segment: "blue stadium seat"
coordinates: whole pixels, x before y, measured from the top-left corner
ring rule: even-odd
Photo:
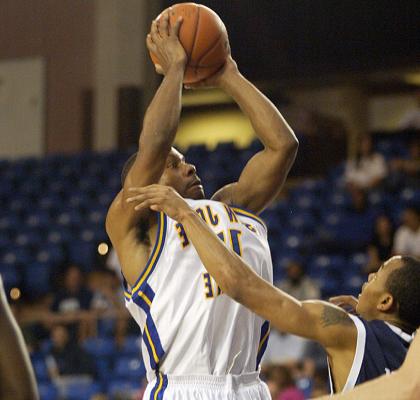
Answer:
[[[85,340],[83,344],[83,348],[90,354],[96,357],[111,357],[115,354],[116,350],[115,343],[113,339],[103,338],[90,338]]]
[[[126,337],[122,346],[119,353],[122,355],[127,356],[131,356],[135,355],[140,354],[141,350],[141,343],[142,339],[141,336],[137,335],[131,335],[133,336],[128,336]]]
[[[53,384],[49,383],[41,382],[38,385],[39,395],[41,400],[58,400],[58,392],[56,388]]]
[[[44,359],[38,358],[37,359],[33,359],[31,360],[34,371],[38,382],[49,382],[50,380],[46,364]]]
[[[47,293],[51,290],[50,283],[51,274],[52,268],[51,264],[47,263],[39,262],[35,262],[27,265],[23,270],[23,282],[25,291],[27,295],[31,296],[35,296],[42,295]]]
[[[93,395],[98,394],[102,392],[100,384],[96,382],[88,383],[76,382],[67,386],[65,397],[66,400],[86,400],[90,399]]]
[[[119,379],[111,381],[108,385],[107,392],[112,399],[117,398],[131,398],[134,394],[138,392],[141,386],[140,383],[140,379],[135,382],[127,380]]]
[[[136,379],[140,380],[141,378],[145,376],[146,372],[143,362],[139,357],[135,358],[131,357],[121,357],[116,360],[114,371],[115,375],[120,378]]]

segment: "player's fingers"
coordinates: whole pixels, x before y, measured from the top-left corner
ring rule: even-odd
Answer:
[[[180,16],[175,23],[173,27],[171,27],[171,34],[177,37],[179,37],[179,32],[183,22],[183,18]]]
[[[142,209],[149,208],[153,205],[155,205],[159,204],[159,199],[157,198],[153,198],[145,200],[133,208],[137,211]]]
[[[159,23],[159,31],[161,35],[169,36],[170,32],[169,25],[169,11],[162,15],[161,20]]]
[[[153,41],[157,40],[159,37],[159,33],[158,22],[155,20],[153,20],[151,26],[151,37]]]
[[[156,50],[156,46],[153,41],[152,38],[151,34],[148,34],[146,38],[146,43],[147,47],[150,51],[155,52]]]

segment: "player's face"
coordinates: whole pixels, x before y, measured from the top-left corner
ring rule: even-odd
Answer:
[[[196,173],[196,169],[194,165],[186,163],[184,156],[173,147],[168,157],[165,170],[159,182],[164,185],[170,186],[176,190],[182,197],[193,199],[204,199],[204,191],[199,178]]]
[[[387,294],[386,282],[390,273],[401,266],[400,257],[396,256],[386,261],[376,273],[369,274],[368,281],[363,285],[361,293],[359,295],[359,302],[356,310],[359,315],[368,320],[375,319],[378,315],[378,307],[386,294]]]

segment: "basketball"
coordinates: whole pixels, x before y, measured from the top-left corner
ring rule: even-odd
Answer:
[[[170,13],[170,24],[174,24],[180,16],[184,19],[180,29],[179,38],[186,52],[188,59],[184,77],[184,83],[196,83],[211,76],[221,68],[225,61],[228,53],[228,39],[226,29],[220,17],[211,9],[202,5],[194,3],[183,3],[172,5]],[[150,52],[151,57],[154,64],[160,64],[156,55]],[[164,10],[157,18],[158,21],[167,10]]]

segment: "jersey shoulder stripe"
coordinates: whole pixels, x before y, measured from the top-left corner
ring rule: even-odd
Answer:
[[[155,268],[158,262],[163,250],[165,242],[167,229],[167,219],[166,215],[162,211],[158,215],[158,224],[156,236],[155,245],[151,253],[147,263],[143,271],[133,287],[130,293],[128,290],[125,295],[129,298],[130,294],[132,296],[138,292],[144,292],[143,289],[144,284]]]
[[[230,207],[235,213],[236,214],[242,216],[247,217],[257,222],[263,226],[263,227],[267,232],[267,227],[263,220],[258,216],[254,214],[247,210],[240,208],[236,206],[230,206]]]

